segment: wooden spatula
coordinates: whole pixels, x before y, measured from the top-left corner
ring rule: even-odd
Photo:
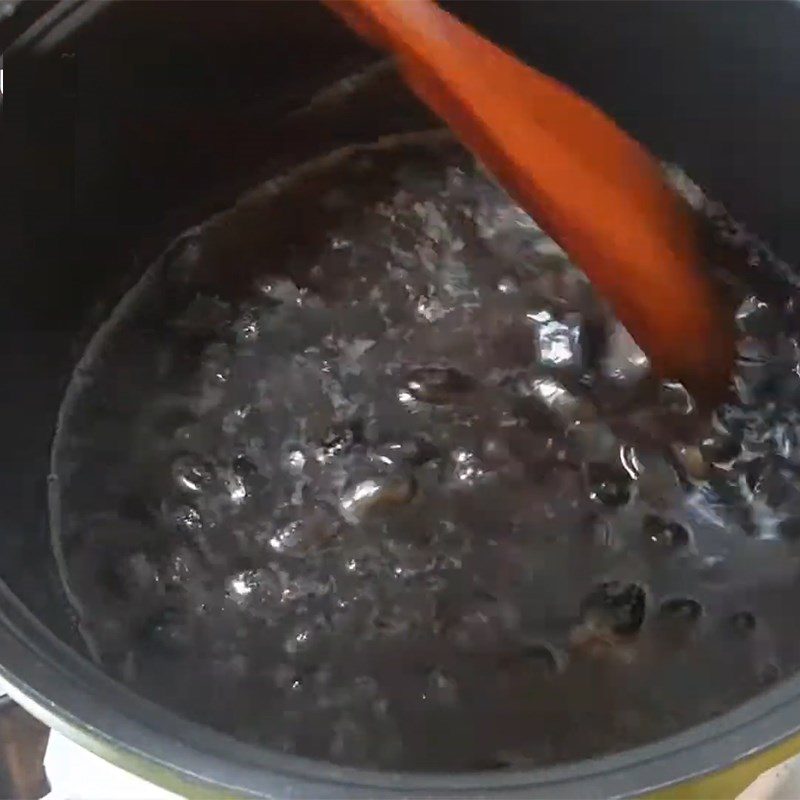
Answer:
[[[719,398],[726,388],[733,358],[732,315],[725,314],[703,270],[690,211],[665,183],[659,163],[600,110],[557,81],[536,71],[491,43],[430,0],[327,0],[326,4],[360,34],[394,53],[405,79],[418,96],[445,121],[459,139],[491,170],[500,183],[574,259],[614,307],[618,316],[663,376],[681,380],[695,395],[709,402]]]

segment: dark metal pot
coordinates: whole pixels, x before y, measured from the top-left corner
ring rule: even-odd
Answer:
[[[800,730],[800,677],[793,677],[730,713],[657,743],[599,759],[533,771],[430,776],[357,771],[256,750],[160,709],[107,678],[85,658],[52,561],[46,507],[49,448],[61,395],[87,333],[98,320],[98,301],[114,299],[170,238],[269,174],[341,144],[422,125],[425,114],[409,114],[390,92],[377,93],[355,113],[337,113],[320,104],[313,126],[292,115],[315,92],[378,58],[315,3],[229,2],[65,2],[24,5],[0,23],[0,47],[4,47],[4,94],[0,111],[0,369],[0,435],[3,463],[0,480],[0,670],[16,698],[48,723],[126,767],[183,793],[294,797],[440,796],[611,797],[637,795],[721,769],[789,739]],[[678,163],[789,260],[800,259],[800,105],[800,7],[784,2],[584,3],[472,3],[453,7],[487,34],[594,99],[663,158]],[[791,741],[738,769],[740,776],[794,751]],[[710,797],[722,784],[706,782],[697,791]]]

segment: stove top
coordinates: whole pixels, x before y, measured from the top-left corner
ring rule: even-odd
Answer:
[[[178,800],[179,796],[152,784],[115,766],[78,745],[57,732],[51,731],[43,764],[51,789],[44,800]]]

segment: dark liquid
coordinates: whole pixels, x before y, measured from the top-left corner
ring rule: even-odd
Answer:
[[[565,255],[448,138],[437,136],[342,153],[266,188],[182,238],[148,273],[95,338],[67,393],[54,450],[53,518],[57,548],[87,642],[102,665],[151,698],[249,742],[347,764],[409,769],[467,770],[547,763],[596,755],[652,740],[731,708],[798,666],[800,643],[786,609],[799,604],[800,517],[797,319],[786,278],[766,262],[751,273],[770,288],[757,290],[722,272],[741,304],[737,399],[705,419],[681,386],[656,380],[639,350]]]

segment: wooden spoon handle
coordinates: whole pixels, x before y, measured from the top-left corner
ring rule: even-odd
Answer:
[[[707,401],[719,398],[727,385],[733,358],[732,315],[725,314],[702,268],[693,219],[684,203],[665,182],[659,163],[600,110],[562,84],[517,60],[429,0],[327,0],[327,5],[362,35],[392,51],[407,82],[421,99],[444,120],[462,142],[483,161],[512,196],[563,247],[613,305],[619,317],[662,375],[681,380],[694,393]]]

